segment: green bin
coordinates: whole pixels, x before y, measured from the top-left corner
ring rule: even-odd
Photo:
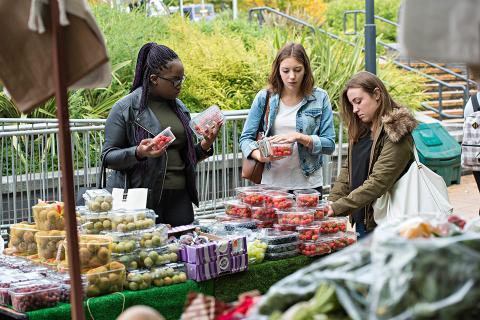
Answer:
[[[447,131],[440,123],[422,123],[412,132],[413,136],[419,156],[420,162],[424,164],[433,171],[439,175],[442,176],[448,186],[454,183],[460,184],[461,172],[461,146]]]

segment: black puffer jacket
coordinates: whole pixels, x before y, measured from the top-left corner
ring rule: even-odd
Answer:
[[[138,188],[149,188],[147,207],[151,209],[156,210],[161,198],[167,158],[165,155],[157,158],[148,158],[144,160],[138,160],[135,154],[137,145],[135,133],[137,126],[144,128],[152,138],[163,130],[154,113],[147,107],[143,112],[139,112],[142,89],[138,88],[128,95],[119,100],[112,108],[107,119],[105,127],[105,142],[102,152],[102,160],[105,156],[106,167],[115,170],[107,179],[107,188],[117,187]],[[198,206],[198,194],[195,184],[195,166],[185,167],[186,184],[187,190],[193,203]],[[196,143],[195,148],[197,161],[200,161],[212,155],[213,151],[207,153],[200,147],[200,143]],[[177,106],[190,117],[189,111],[180,100],[176,99]],[[140,165],[142,161],[147,161],[146,167]],[[185,152],[189,148],[184,148]]]

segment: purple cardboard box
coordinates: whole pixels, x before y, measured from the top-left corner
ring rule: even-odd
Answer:
[[[232,256],[226,255],[220,256],[214,261],[208,263],[200,264],[196,264],[186,263],[187,274],[188,278],[197,281],[203,281],[218,277],[222,275],[231,273],[240,272],[248,269],[248,257],[247,253],[242,255]]]
[[[215,261],[220,256],[227,255],[232,256],[245,254],[247,251],[247,243],[245,237],[236,237],[232,238],[220,238],[208,243],[200,245],[185,245],[180,254],[182,261],[193,264],[201,264]]]

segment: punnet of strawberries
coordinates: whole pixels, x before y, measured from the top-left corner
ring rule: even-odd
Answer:
[[[316,222],[319,226],[319,230],[320,234],[331,234],[339,232],[345,232],[347,229],[348,218],[344,217],[337,217],[335,218],[329,218],[325,220]]]
[[[294,203],[293,195],[286,192],[276,191],[272,191],[270,192],[266,192],[265,195],[265,206],[270,207],[272,207],[278,209],[285,209],[293,207]]]

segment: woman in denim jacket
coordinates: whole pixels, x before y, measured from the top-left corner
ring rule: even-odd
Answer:
[[[322,154],[332,154],[335,148],[335,134],[333,124],[333,113],[327,93],[322,89],[314,87],[314,80],[308,57],[302,45],[290,42],[279,51],[273,63],[268,85],[268,89],[261,90],[254,99],[240,138],[240,146],[245,157],[250,157],[267,164],[262,176],[262,183],[288,189],[288,190],[314,188],[321,192],[323,182],[322,171]],[[270,109],[268,119],[264,120],[262,130],[272,143],[294,143],[292,155],[287,157],[274,157],[264,158],[260,153],[256,139],[257,133],[266,104],[268,93]]]

